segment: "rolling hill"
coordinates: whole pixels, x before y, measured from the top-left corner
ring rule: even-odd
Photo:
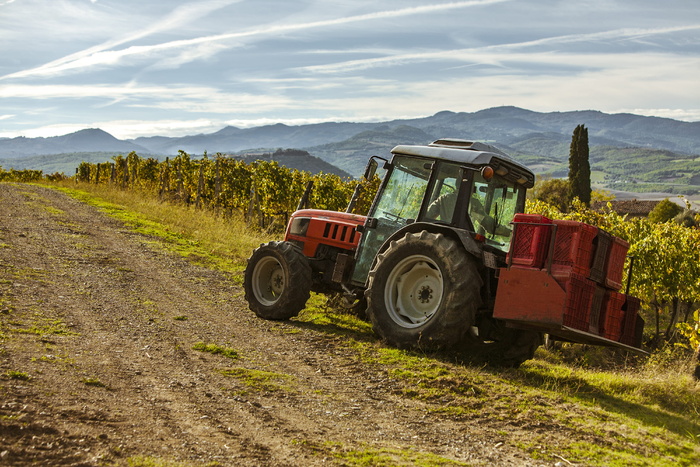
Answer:
[[[443,111],[429,117],[372,123],[332,122],[295,126],[279,124],[248,128],[226,127],[214,133],[173,138],[158,136],[119,140],[101,130],[90,129],[59,137],[47,138],[0,138],[0,167],[45,169],[51,166],[51,158],[45,156],[60,154],[66,165],[70,165],[68,153],[88,154],[137,152],[141,156],[152,155],[159,158],[176,154],[180,149],[192,154],[219,153],[236,155],[272,153],[281,148],[301,149],[354,176],[360,175],[370,155],[388,155],[391,148],[398,144],[425,144],[444,136],[489,142],[501,148],[539,173],[566,177],[569,145],[573,129],[579,124],[587,125],[595,180],[603,186],[632,188],[642,191],[664,191],[689,194],[700,192],[700,122],[684,122],[670,119],[629,114],[608,114],[594,110],[582,111],[541,113],[515,107],[498,107],[471,113]]]

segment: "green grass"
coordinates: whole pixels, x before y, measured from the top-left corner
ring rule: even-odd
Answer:
[[[323,332],[354,337],[356,339],[364,339],[375,340],[370,324],[350,314],[343,313],[329,305],[330,299],[324,295],[313,293],[308,301],[305,309],[301,311],[297,318],[292,321],[293,325],[306,328],[323,330]]]
[[[25,381],[29,381],[31,378],[29,374],[25,372],[13,370],[9,370],[5,372],[5,376],[11,379]]]
[[[88,378],[83,378],[82,382],[87,386],[96,387],[100,387],[104,388],[108,387],[97,378],[86,377]]]
[[[213,354],[220,355],[224,356],[231,359],[238,359],[239,357],[238,353],[234,349],[213,344],[206,344],[202,342],[199,342],[193,345],[193,349],[196,350]]]
[[[47,318],[42,316],[35,316],[33,323],[26,324],[17,322],[7,323],[16,326],[8,328],[9,331],[20,334],[49,335],[77,335],[79,334],[69,330],[64,322],[60,319]]]
[[[302,446],[307,450],[312,452],[315,457],[327,459],[332,458],[342,466],[371,467],[398,467],[402,466],[410,467],[468,466],[473,464],[464,463],[426,452],[421,452],[411,448],[402,449],[372,446],[364,443],[356,447],[349,447],[341,443],[328,441],[322,443],[306,440],[293,439],[291,445]]]
[[[221,465],[217,462],[212,462],[202,463],[175,461],[169,460],[148,456],[134,456],[127,459],[127,465],[130,467],[213,467]]]
[[[549,361],[544,350],[539,351],[540,357],[527,362],[519,370],[476,367],[461,363],[464,357],[457,353],[427,354],[385,347],[368,337],[368,330],[357,318],[328,311],[322,316],[322,305],[317,304],[299,314],[297,326],[305,326],[332,336],[344,336],[341,346],[348,348],[343,358],[376,368],[377,374],[385,374],[396,394],[428,404],[428,411],[459,420],[505,427],[498,436],[508,443],[519,446],[533,457],[556,462],[559,456],[576,463],[605,466],[646,465],[693,465],[700,460],[700,390],[688,374],[653,365],[612,370],[604,370]],[[539,426],[548,426],[551,430],[528,437],[526,441],[513,434],[513,427],[529,430]],[[560,433],[556,449],[542,448],[552,443],[551,432]]]
[[[221,374],[235,379],[244,385],[249,389],[262,392],[275,392],[282,391],[287,392],[292,390],[293,377],[289,375],[275,372],[261,370],[241,368],[228,369],[220,370]]]
[[[397,449],[365,447],[364,445],[361,449],[348,449],[338,445],[334,445],[332,456],[342,462],[342,465],[353,466],[381,467],[412,466],[429,467],[452,466],[468,466],[469,464],[452,460],[430,453],[421,452],[410,449],[401,450]]]

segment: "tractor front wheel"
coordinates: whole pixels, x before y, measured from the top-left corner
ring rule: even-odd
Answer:
[[[254,251],[249,260],[245,271],[244,282],[245,298],[250,308],[258,317],[269,320],[285,320],[297,315],[304,307],[310,295],[312,280],[312,271],[308,261],[301,251],[289,242],[273,242],[262,245]]]
[[[480,304],[482,280],[477,268],[476,260],[466,253],[461,244],[441,234],[422,231],[418,233],[407,233],[403,238],[391,242],[390,246],[378,256],[375,265],[369,274],[366,295],[368,302],[368,316],[376,333],[389,344],[401,348],[445,348],[458,342],[473,323],[475,314]]]

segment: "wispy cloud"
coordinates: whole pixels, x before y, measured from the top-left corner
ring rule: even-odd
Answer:
[[[391,18],[440,12],[463,8],[489,5],[506,2],[512,0],[473,0],[412,7],[382,11],[340,18],[293,24],[272,24],[249,30],[166,42],[159,44],[143,46],[133,46],[119,50],[107,50],[133,41],[162,30],[172,28],[174,24],[191,19],[192,6],[187,5],[178,9],[164,21],[143,32],[104,43],[100,45],[59,59],[38,67],[2,76],[0,79],[18,78],[34,76],[54,76],[72,70],[115,65],[127,57],[146,56],[158,53],[218,42],[297,31]],[[207,2],[211,10],[234,2],[213,1]],[[205,12],[199,11],[197,15],[202,16]],[[192,58],[197,58],[198,54],[191,54]]]
[[[202,86],[196,86],[174,87],[149,85],[145,86],[136,86],[132,84],[122,85],[13,85],[0,85],[0,98],[22,98],[41,99],[64,98],[79,98],[102,97],[108,96],[112,98],[144,96],[164,96],[189,97],[209,95],[214,89]]]
[[[0,85],[0,98],[21,98],[38,100],[69,99],[99,100],[103,103],[93,104],[94,109],[121,103],[133,108],[173,110],[191,113],[216,114],[252,114],[266,111],[300,107],[302,103],[296,104],[290,99],[283,96],[268,94],[257,95],[248,93],[224,93],[215,88],[202,86],[168,86],[138,85],[133,82],[121,85]]]
[[[700,23],[678,27],[650,29],[621,29],[610,31],[582,34],[564,35],[521,42],[486,46],[477,48],[469,48],[409,53],[398,53],[383,57],[368,58],[321,65],[301,67],[298,69],[314,73],[334,73],[411,63],[441,60],[486,64],[497,66],[503,61],[516,59],[530,62],[541,61],[545,63],[562,60],[562,53],[553,54],[549,52],[534,55],[531,51],[526,55],[513,55],[505,52],[542,46],[583,42],[618,40],[652,36],[700,29]],[[579,64],[587,62],[578,58],[572,61]],[[595,56],[601,56],[606,55],[602,53]],[[579,57],[581,54],[571,54]]]
[[[210,0],[202,2],[190,3],[179,6],[163,19],[150,26],[133,33],[107,41],[95,46],[61,58],[35,68],[14,73],[1,77],[0,80],[10,78],[19,78],[35,76],[53,76],[61,74],[66,71],[100,65],[114,65],[123,57],[136,53],[148,52],[148,47],[126,49],[123,54],[108,50],[115,47],[142,39],[161,32],[173,30],[199,19],[215,11],[244,0]],[[154,50],[158,50],[157,46]]]

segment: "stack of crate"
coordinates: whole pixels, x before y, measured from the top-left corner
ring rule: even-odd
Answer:
[[[601,229],[581,222],[562,220],[551,220],[544,216],[528,214],[515,214],[514,229],[508,260],[512,268],[549,269],[551,274],[566,292],[566,304],[563,313],[563,325],[634,346],[641,338],[638,313],[640,301],[621,293],[624,266],[629,244],[623,240],[613,236]]]

